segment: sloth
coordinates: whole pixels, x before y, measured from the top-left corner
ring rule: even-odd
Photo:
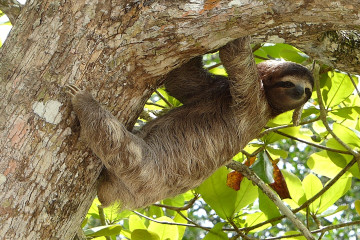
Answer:
[[[160,200],[185,192],[198,186],[217,169],[226,164],[253,139],[257,137],[268,121],[281,113],[301,107],[311,96],[314,81],[311,72],[303,66],[291,62],[265,61],[255,65],[248,36],[229,43],[220,49],[220,58],[228,74],[228,77],[212,75],[203,69],[201,57],[196,57],[168,74],[164,82],[168,93],[181,101],[183,105],[148,123],[138,132],[132,133],[108,111],[103,108],[90,94],[73,85],[67,86],[72,102],[73,108],[80,122],[82,136],[92,150],[101,160],[105,166],[98,183],[98,197],[103,206],[107,206],[115,202],[120,203],[121,209],[133,209],[147,206]]]

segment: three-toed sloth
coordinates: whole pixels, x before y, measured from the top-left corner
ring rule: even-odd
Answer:
[[[229,77],[211,75],[203,69],[201,57],[197,57],[166,75],[165,86],[168,93],[181,101],[183,105],[147,124],[137,133],[130,132],[109,112],[101,107],[99,103],[88,93],[73,86],[69,86],[73,107],[80,122],[82,135],[93,151],[102,161],[107,169],[101,178],[98,188],[98,196],[101,203],[106,206],[116,201],[121,203],[123,208],[132,209],[149,205],[159,200],[179,194],[196,187],[221,166],[228,163],[250,140],[256,138],[268,120],[286,111],[300,107],[310,98],[314,82],[311,72],[303,66],[291,62],[265,61],[255,65],[248,37],[233,41],[220,49],[220,57]]]

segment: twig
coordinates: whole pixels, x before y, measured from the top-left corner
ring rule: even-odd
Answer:
[[[316,194],[304,203],[298,208],[297,207],[294,211],[294,213],[296,213],[306,207],[307,207],[314,201],[330,188],[333,184],[345,174],[357,161],[356,157],[354,157],[334,178],[330,180],[326,186]]]
[[[332,179],[330,180],[326,186],[311,198],[305,202],[298,208],[294,209],[293,212],[294,214],[307,207],[313,202],[326,191],[341,177],[357,162],[355,157]],[[240,230],[249,231],[257,228],[269,223],[275,222],[280,220],[284,218],[285,216],[283,215],[278,217],[267,220],[263,222],[250,227],[240,229]]]
[[[358,220],[356,221],[350,222],[334,225],[323,227],[319,229],[311,231],[311,233],[315,234],[318,233],[323,233],[327,231],[334,230],[332,229],[337,229],[349,226],[360,224],[360,220]],[[274,237],[266,238],[266,240],[272,240],[288,238],[297,237],[302,235],[300,234],[293,234],[295,235],[290,235],[278,237]]]
[[[202,226],[198,224],[191,219],[185,216],[181,211],[177,211],[178,214],[186,220],[191,223],[197,227],[202,229],[206,231],[210,231],[211,228],[205,227]]]
[[[182,207],[176,207],[167,205],[159,204],[153,204],[154,206],[161,207],[171,210],[177,211],[181,211],[186,210],[192,207],[192,206],[199,197],[199,195],[197,195],[192,199],[187,203],[187,204]]]
[[[104,226],[106,226],[107,225],[105,215],[103,208],[103,206],[102,208],[99,204],[98,209],[99,215],[101,224]],[[105,239],[107,240],[111,240],[111,237],[109,236],[105,236]]]
[[[157,90],[155,90],[155,91],[159,97],[163,100],[164,100],[165,103],[171,108],[173,108],[173,106],[161,93]]]
[[[2,12],[6,14],[10,21],[12,25],[14,25],[16,21],[16,20],[20,13],[22,9],[23,5],[18,2],[19,1],[13,0],[0,0],[0,8]]]
[[[156,106],[161,108],[165,108],[165,107],[159,104],[150,102],[146,102],[146,105],[151,105]]]
[[[264,127],[267,128],[267,129],[262,132],[261,133],[258,137],[259,138],[263,137],[265,135],[270,133],[271,132],[282,129],[290,127],[294,127],[296,125],[292,124],[288,124],[288,125],[277,126],[277,127],[270,128]],[[297,126],[299,126],[315,122],[321,119],[318,116],[317,118],[306,121],[299,123],[299,125]]]
[[[314,146],[314,147],[325,150],[329,151],[334,152],[345,154],[351,155],[353,154],[348,151],[346,151],[335,149],[334,149],[321,145],[309,142],[305,140],[295,137],[279,131],[273,131],[280,135],[282,135],[292,139],[296,140],[300,142],[305,143],[308,145]]]
[[[214,68],[218,67],[222,65],[222,63],[218,63],[216,64],[215,64],[206,68],[208,70],[210,70]]]
[[[197,227],[196,225],[192,224],[188,224],[172,222],[163,221],[159,221],[155,219],[148,217],[147,216],[140,213],[136,211],[131,211],[133,212],[139,216],[140,216],[148,220],[161,224],[173,225],[189,227]],[[201,227],[203,228],[207,228],[207,227]],[[210,230],[212,228],[208,228]]]
[[[360,93],[359,89],[358,89],[356,84],[354,80],[350,74],[348,72],[347,74],[349,77],[358,95],[360,98]]]
[[[238,235],[242,237],[242,239],[249,240],[256,239],[251,237],[250,237],[244,234],[236,225],[232,220],[233,219],[228,219],[228,221],[234,228]]]
[[[337,141],[354,156],[359,158],[360,154],[359,153],[355,151],[349,146],[340,139],[332,130],[329,126],[327,121],[326,119],[327,115],[327,111],[325,108],[324,101],[323,103],[320,87],[320,79],[318,75],[319,68],[316,73],[316,71],[314,71],[315,86],[317,94],[319,106],[320,108],[320,118],[328,132],[332,135],[333,138]]]
[[[280,199],[272,190],[268,185],[267,185],[255,174],[245,165],[235,161],[233,161],[227,165],[229,167],[239,172],[240,172],[247,178],[257,185],[274,203],[285,216],[301,231],[306,239],[314,239],[314,238],[310,232],[305,226],[294,214]]]

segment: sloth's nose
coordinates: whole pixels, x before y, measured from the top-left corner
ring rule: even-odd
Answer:
[[[302,95],[303,97],[305,91],[303,87],[298,85],[296,85],[292,90],[291,98],[292,97],[294,99],[298,99],[302,98]]]

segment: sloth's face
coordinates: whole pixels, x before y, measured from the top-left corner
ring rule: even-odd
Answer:
[[[276,114],[291,110],[300,107],[310,98],[312,93],[314,80],[310,71],[304,67],[298,64],[290,62],[270,61],[266,61],[259,64],[258,65],[259,74],[263,83],[266,96],[269,104]]]
[[[301,106],[311,97],[313,86],[307,78],[301,78],[297,76],[284,76],[273,85],[265,87],[265,91],[269,103],[272,107],[280,112],[283,112],[291,110]]]

